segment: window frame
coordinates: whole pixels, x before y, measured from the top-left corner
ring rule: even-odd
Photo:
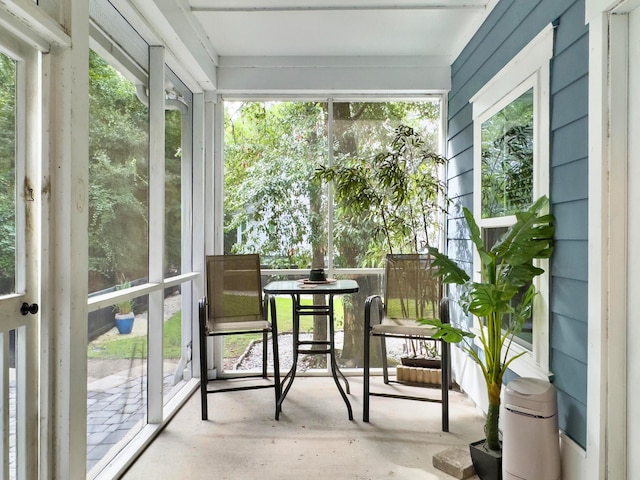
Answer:
[[[482,124],[528,90],[533,88],[533,156],[533,201],[543,195],[549,196],[550,140],[550,61],[553,55],[554,26],[549,24],[482,88],[470,100],[473,111],[474,204],[473,213],[480,229],[507,227],[515,222],[515,215],[489,218],[482,218],[481,211],[482,186],[481,182]],[[524,353],[521,357],[512,363],[510,368],[516,375],[547,379],[551,376],[549,356],[550,349],[549,340],[550,320],[549,297],[549,259],[535,261],[536,265],[544,269],[544,273],[533,280],[538,293],[534,301],[532,348],[527,348],[514,342],[510,347],[509,358]],[[473,258],[475,279],[479,274],[479,258],[476,251]],[[474,329],[479,329],[478,320],[474,318]]]
[[[245,101],[258,102],[276,101],[281,102],[326,102],[328,107],[328,145],[333,145],[335,120],[334,113],[334,104],[348,102],[411,102],[428,101],[437,102],[439,107],[437,152],[443,155],[446,135],[446,121],[447,95],[443,92],[407,95],[403,94],[365,95],[347,94],[305,95],[301,94],[255,95],[230,94],[217,96],[217,128],[220,138],[224,138],[224,108],[225,102]],[[224,224],[224,175],[215,172],[224,172],[224,142],[219,142],[214,165],[214,181],[218,182],[212,190],[214,211],[216,237],[213,242],[213,252],[217,254],[225,253],[222,235]],[[327,210],[327,275],[332,276],[362,274],[371,275],[378,274],[381,279],[384,274],[384,267],[335,267],[334,260],[333,230],[335,217],[334,194],[332,186],[327,186],[326,195],[328,204],[333,206]],[[224,371],[223,366],[223,347],[222,338],[218,337],[215,341],[215,360],[208,365],[213,365],[212,371],[216,369],[226,377],[241,376],[242,372]],[[309,269],[263,268],[261,271],[264,276],[278,275],[295,276]],[[334,148],[327,148],[327,165],[334,165]],[[328,375],[331,371],[328,363],[325,369],[318,369],[309,374],[317,374]],[[444,241],[445,229],[441,228],[438,240],[440,249]],[[360,366],[352,369],[342,369],[345,373],[360,371]],[[439,172],[441,178],[445,178],[445,166]]]

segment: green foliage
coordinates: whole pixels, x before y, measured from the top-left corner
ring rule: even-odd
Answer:
[[[287,264],[297,264],[306,267],[311,263],[312,247],[319,251],[325,248],[324,214],[326,207],[320,199],[320,185],[312,179],[314,167],[326,155],[327,147],[324,131],[324,112],[322,103],[304,102],[282,102],[266,103],[251,102],[236,105],[236,111],[227,110],[225,137],[225,231],[230,232],[241,231],[243,240],[234,245],[233,251],[238,253],[260,251],[263,258],[274,257],[285,259]]]
[[[148,118],[147,109],[137,97],[134,85],[126,79],[94,52],[90,52],[89,65],[89,107],[90,113],[89,142],[89,248],[90,292],[114,285],[119,277],[138,278],[146,276],[148,265],[148,226],[147,222],[148,200]]]
[[[114,309],[116,313],[123,314],[128,314],[133,312],[134,300],[132,299],[126,299],[119,302],[114,305]],[[125,290],[131,287],[131,282],[127,281],[123,278],[123,282],[116,286],[116,290]]]
[[[465,350],[481,368],[486,384],[490,409],[494,413],[499,405],[503,377],[509,366],[519,355],[509,357],[509,352],[514,335],[519,333],[526,319],[530,316],[536,291],[532,280],[545,271],[533,264],[535,259],[549,259],[553,253],[554,219],[548,212],[548,199],[542,196],[528,210],[516,212],[516,221],[491,249],[485,248],[479,228],[469,210],[464,208],[464,215],[470,232],[470,236],[479,255],[482,281],[475,282],[451,259],[434,248],[429,251],[435,258],[434,263],[444,283],[460,285],[462,290],[460,304],[467,314],[472,314],[480,319],[480,340],[483,355],[475,350],[469,340],[475,336],[469,332],[453,326],[444,324],[437,320],[426,320],[422,322],[439,328],[436,336],[453,343],[465,342]],[[500,448],[498,436],[498,415],[488,415],[485,429],[488,447],[495,450]],[[514,298],[523,288],[527,288],[518,305],[513,305]],[[505,316],[511,319],[507,322],[502,322]]]
[[[15,157],[16,81],[16,68],[15,61],[0,52],[0,189],[0,282],[5,281],[13,283],[15,275],[16,232],[15,211],[16,182]]]
[[[510,215],[516,211],[524,208],[532,202],[533,196],[533,94],[531,89],[519,97],[482,124],[482,153],[481,157],[482,185],[482,218]]]
[[[438,177],[438,169],[446,163],[446,159],[432,151],[417,132],[411,127],[401,125],[395,129],[395,135],[389,145],[371,159],[363,156],[352,156],[333,166],[320,166],[315,175],[322,180],[333,184],[337,201],[345,217],[364,219],[375,234],[369,246],[370,252],[381,260],[385,253],[418,253],[426,250],[432,242],[438,228],[438,215],[441,210],[440,203],[444,197],[445,187]],[[377,245],[385,245],[385,249],[376,248]]]
[[[315,172],[320,165],[327,164],[330,146],[336,166],[359,157],[364,165],[394,142],[394,125],[420,125],[425,150],[433,151],[437,144],[437,129],[431,127],[439,117],[439,105],[431,102],[333,102],[333,145],[329,146],[327,140],[328,105],[323,102],[225,102],[225,227],[227,242],[225,251],[260,251],[263,257],[279,257],[283,265],[309,266],[312,260],[323,256],[326,248],[327,193]],[[387,249],[381,245],[378,227],[368,216],[354,215],[348,209],[350,202],[337,201],[335,207],[333,238],[335,252],[334,265],[341,267],[377,266]]]
[[[181,147],[182,139],[182,113],[177,110],[167,110],[165,114],[165,250],[165,273],[173,269],[176,274],[181,265],[182,223],[182,203],[181,199],[182,185],[182,151]]]

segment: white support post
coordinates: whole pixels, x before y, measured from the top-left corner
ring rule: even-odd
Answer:
[[[205,184],[204,205],[205,241],[205,254],[214,254],[214,232],[215,228],[214,209],[214,185],[215,171],[214,167],[215,161],[214,149],[216,144],[215,137],[217,133],[215,126],[215,108],[218,100],[214,92],[205,92],[205,114],[204,125],[205,137],[204,166]]]
[[[165,133],[164,46],[150,46],[149,52],[149,222],[149,283],[162,285],[164,280],[165,232],[164,224],[165,200]],[[151,424],[161,423],[163,415],[163,349],[164,315],[164,289],[160,288],[149,293],[148,323],[147,396],[148,400],[147,411],[147,421]]]
[[[205,236],[208,215],[205,214],[205,186],[206,180],[205,157],[205,139],[206,111],[205,94],[200,93],[193,96],[192,125],[193,150],[192,155],[192,170],[193,216],[191,236],[193,242],[190,268],[195,272],[204,272]],[[183,328],[190,328],[188,334],[192,344],[191,372],[193,376],[199,377],[200,367],[199,357],[200,353],[199,343],[198,302],[205,295],[204,286],[204,273],[192,281],[192,296],[187,299],[191,304],[190,316],[183,315]],[[191,319],[191,324],[184,320]]]
[[[28,197],[25,202],[26,223],[25,254],[24,264],[25,268],[26,292],[30,302],[41,304],[41,244],[40,240],[41,224],[42,184],[41,180],[42,164],[42,116],[42,81],[41,55],[37,50],[30,49],[22,70],[23,77],[19,81],[24,99],[25,120],[17,130],[24,129],[25,189],[24,196]],[[39,436],[39,420],[35,413],[39,411],[38,384],[39,386],[40,334],[41,317],[37,315],[30,315],[14,346],[20,354],[22,365],[16,365],[16,370],[19,375],[27,375],[22,384],[19,380],[17,385],[24,385],[22,389],[18,388],[17,410],[29,413],[16,418],[23,425],[18,425],[17,454],[18,466],[25,474],[24,478],[38,478],[38,466],[33,460],[38,457],[31,452],[38,452]]]
[[[214,106],[214,121],[213,138],[214,142],[213,173],[213,214],[212,218],[213,226],[213,254],[224,254],[224,234],[223,230],[224,222],[224,156],[223,149],[224,127],[224,106],[222,101],[219,100]]]
[[[605,167],[608,161],[607,121],[608,123],[607,88],[608,22],[606,13],[594,18],[589,24],[589,120],[589,255],[588,296],[589,300],[588,327],[588,347],[587,412],[586,457],[584,478],[593,480],[606,478],[606,442],[607,402],[606,373],[608,366],[607,337],[607,322],[608,266],[605,260],[608,256],[607,233],[608,215],[610,211],[608,200],[608,175]]]
[[[42,323],[48,330],[43,338],[49,343],[42,345],[42,360],[52,366],[47,375],[50,383],[47,425],[48,436],[41,439],[44,462],[39,478],[85,478],[87,450],[87,334],[88,208],[88,137],[89,111],[87,99],[89,95],[88,57],[89,53],[89,19],[88,2],[81,0],[62,3],[60,23],[66,26],[72,40],[71,47],[52,47],[47,55],[47,69],[43,76],[43,87],[47,94],[47,116],[43,118],[43,129],[46,133],[48,157],[42,160],[48,164],[49,177],[43,180],[43,203],[48,203],[43,210],[49,216],[42,219],[43,229],[48,244],[43,246],[43,278],[48,290],[48,296],[41,306]]]
[[[213,215],[206,215],[212,221],[213,239],[213,254],[224,254],[224,160],[223,147],[224,127],[224,105],[220,98],[218,97],[213,109],[214,110],[213,123],[213,166],[212,170],[213,176]],[[208,339],[208,341],[213,343],[213,361],[214,375],[217,374],[217,369],[223,370],[223,337],[219,336]]]

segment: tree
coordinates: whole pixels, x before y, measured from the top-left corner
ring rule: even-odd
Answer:
[[[439,177],[439,168],[446,162],[445,158],[433,152],[413,128],[401,125],[395,129],[395,135],[388,145],[371,159],[357,155],[346,159],[341,163],[330,167],[320,166],[316,175],[323,180],[333,184],[337,202],[343,216],[352,222],[358,219],[367,223],[371,232],[366,252],[377,261],[381,260],[389,253],[421,253],[427,250],[439,230],[438,219],[445,196],[445,186]],[[353,358],[360,358],[360,342],[350,344]],[[417,351],[416,344],[409,342],[410,351]],[[355,332],[350,338],[358,338]],[[358,311],[363,311],[357,304]],[[353,325],[359,324],[354,320]]]
[[[325,248],[324,222],[317,220],[323,205],[318,203],[317,190],[320,185],[313,185],[313,170],[326,153],[323,113],[317,104],[301,102],[272,104],[246,103],[239,105],[233,115],[228,115],[225,142],[225,231],[241,235],[241,241],[235,242],[230,249],[238,253],[260,251],[263,258],[274,266],[290,266],[311,267],[313,251],[319,252]]]

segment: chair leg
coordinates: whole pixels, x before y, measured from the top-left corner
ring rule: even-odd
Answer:
[[[274,379],[275,401],[275,420],[279,420],[280,407],[279,404],[281,393],[280,373],[279,364],[279,355],[278,338],[277,321],[275,317],[276,313],[275,302],[275,297],[270,297],[270,302],[272,317],[272,347],[273,357]],[[264,345],[266,345],[265,341]]]
[[[367,325],[365,325],[364,340],[364,356],[363,379],[363,422],[369,422],[370,377],[370,333]]]
[[[263,343],[262,341],[263,349],[262,374],[264,379],[268,378],[267,377],[268,352],[268,347],[267,349],[268,341],[268,336],[267,331],[263,332]]]
[[[450,345],[445,342],[441,342],[441,375],[442,413],[442,432],[449,432],[449,399],[450,377]]]
[[[387,352],[386,343],[386,339],[384,336],[380,336],[381,357],[382,361],[383,373],[384,383],[387,384],[389,383],[388,366]]]
[[[206,346],[207,340],[205,323],[206,321],[206,303],[201,298],[199,305],[199,335],[200,357],[200,374],[201,382],[200,386],[201,402],[201,416],[202,420],[208,420],[207,390],[208,377],[207,372],[207,363]]]

